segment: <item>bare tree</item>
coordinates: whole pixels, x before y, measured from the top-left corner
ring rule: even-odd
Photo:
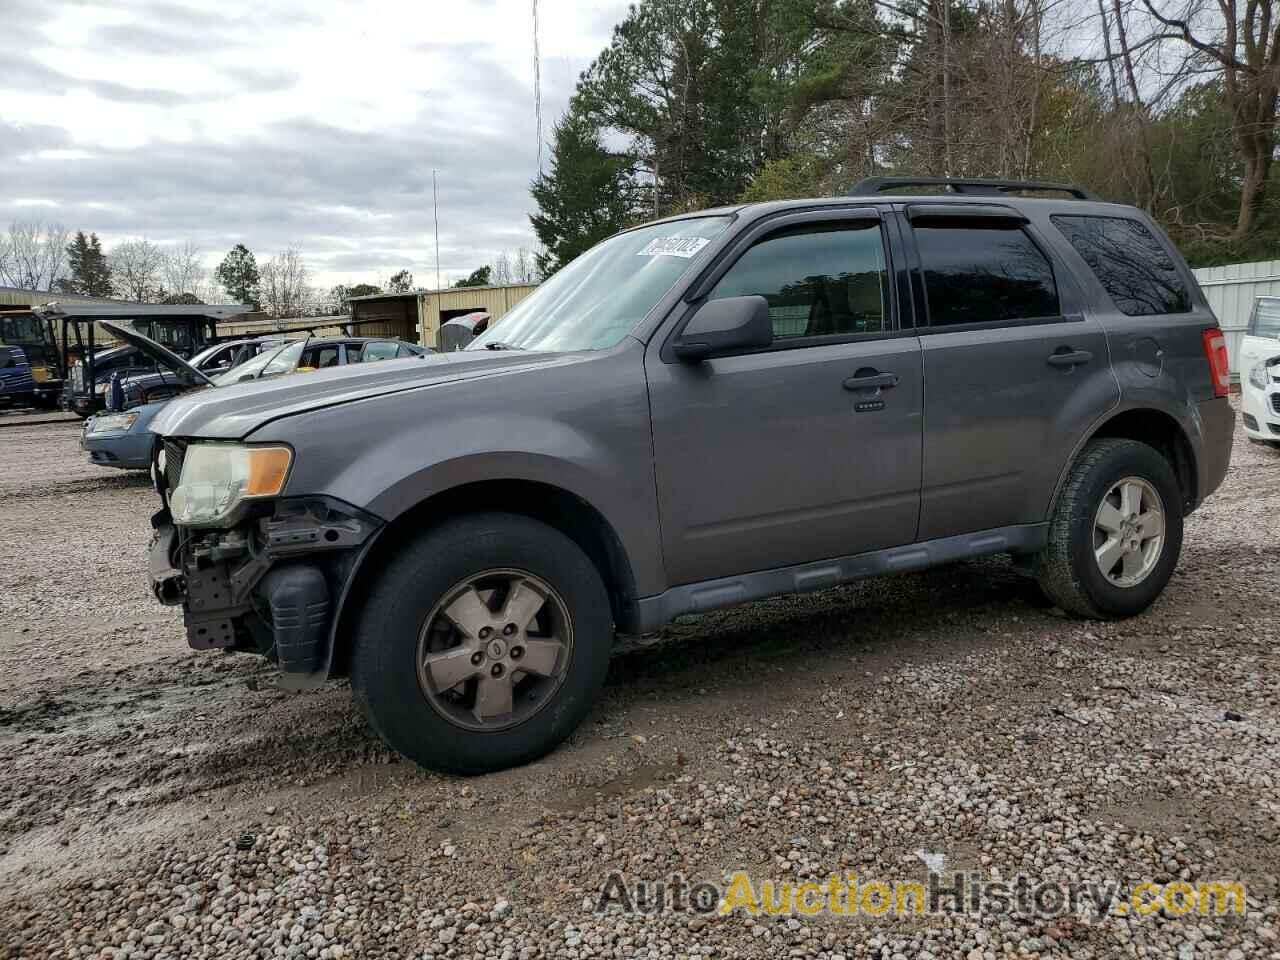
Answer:
[[[1242,167],[1241,196],[1235,231],[1236,240],[1253,232],[1266,198],[1267,181],[1274,156],[1280,88],[1280,24],[1274,0],[1218,0],[1213,6],[1203,0],[1141,0],[1155,24],[1152,39],[1174,39],[1186,45],[1202,63],[1222,72],[1224,103],[1232,117],[1234,135]]]
[[[296,247],[288,247],[274,257],[262,268],[260,276],[260,289],[263,308],[273,317],[280,319],[302,316],[307,302],[309,272]]]
[[[162,289],[162,270],[165,260],[164,250],[145,239],[120,242],[108,254],[113,284],[118,295],[123,298],[139,302],[148,302],[155,299]]]
[[[522,247],[516,253],[511,266],[513,282],[524,284],[534,283],[537,279],[536,261],[527,249]]]
[[[53,289],[56,282],[66,274],[66,248],[70,232],[62,225],[32,221],[14,221],[10,226],[6,235],[0,239],[0,278],[8,285],[30,290],[46,291]]]
[[[165,251],[162,266],[163,284],[170,295],[192,294],[201,300],[201,288],[207,272],[201,262],[199,249],[193,242],[187,241]]]
[[[492,283],[500,285],[506,285],[513,282],[513,276],[511,260],[507,253],[504,251],[498,253],[493,263],[492,276]]]

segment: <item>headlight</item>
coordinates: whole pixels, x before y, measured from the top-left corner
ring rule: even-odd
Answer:
[[[225,443],[198,443],[189,446],[184,456],[179,484],[169,497],[172,516],[176,524],[218,526],[228,522],[244,500],[277,496],[283,489],[293,454],[289,448],[276,446],[253,446]]]
[[[1250,384],[1260,389],[1266,389],[1269,385],[1269,378],[1267,368],[1265,363],[1258,363],[1253,366],[1250,371],[1248,377]]]
[[[136,412],[127,412],[101,415],[91,418],[86,434],[92,436],[97,434],[123,432],[131,429],[139,416]]]

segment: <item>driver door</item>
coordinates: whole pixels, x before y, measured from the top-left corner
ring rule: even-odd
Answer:
[[[920,499],[922,424],[922,362],[919,338],[899,324],[887,234],[875,209],[793,216],[775,228],[765,227],[716,282],[707,298],[761,295],[769,302],[775,340],[770,348],[689,364],[663,358],[659,336],[646,351],[658,493],[668,583],[676,585],[908,544],[915,539]]]

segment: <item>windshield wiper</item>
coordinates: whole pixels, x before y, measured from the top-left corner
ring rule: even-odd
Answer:
[[[485,349],[492,350],[521,350],[522,348],[516,347],[510,344],[500,341],[490,341],[484,344]]]

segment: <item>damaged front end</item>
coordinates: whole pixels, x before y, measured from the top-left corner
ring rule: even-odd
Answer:
[[[259,653],[279,663],[284,687],[299,689],[317,685],[327,676],[336,614],[359,561],[383,524],[379,519],[344,502],[326,497],[304,497],[261,500],[236,513],[233,524],[208,528],[177,524],[171,511],[172,469],[166,470],[162,456],[154,473],[165,507],[151,518],[154,531],[149,558],[150,585],[155,597],[165,605],[183,605],[188,644],[195,649],[221,649]],[[176,452],[171,441],[166,446],[171,468]]]

